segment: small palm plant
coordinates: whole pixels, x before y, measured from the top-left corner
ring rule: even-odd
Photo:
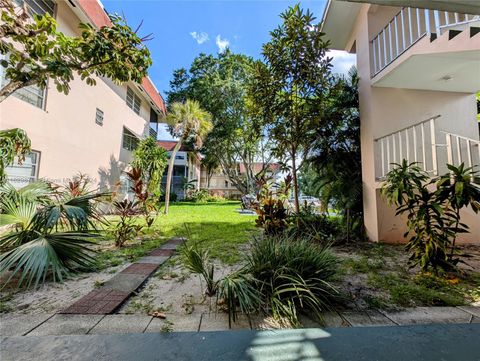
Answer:
[[[101,219],[94,202],[104,194],[92,193],[75,196],[68,190],[53,187],[43,182],[31,184],[15,192],[10,186],[2,187],[0,225],[9,225],[13,227],[11,231],[0,238],[0,274],[11,271],[6,283],[10,282],[14,277],[19,276],[18,287],[25,283],[27,287],[36,286],[51,276],[54,281],[61,281],[66,276],[79,269],[93,269],[95,262],[91,246],[100,235],[93,232]]]
[[[165,193],[165,206],[164,213],[168,214],[171,186],[175,156],[183,144],[188,141],[192,141],[197,149],[201,148],[204,139],[212,128],[211,115],[200,107],[199,101],[188,100],[184,103],[177,102],[172,104],[171,108],[166,120],[171,129],[172,136],[178,138],[177,143],[171,153],[169,163],[167,177],[167,181]]]

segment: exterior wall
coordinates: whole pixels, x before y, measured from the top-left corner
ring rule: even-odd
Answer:
[[[140,116],[126,105],[126,86],[118,86],[107,80],[97,79],[97,86],[89,86],[77,78],[70,83],[71,89],[69,95],[58,93],[53,82],[49,82],[46,97],[45,108],[41,109],[11,96],[0,104],[0,129],[17,127],[25,129],[32,142],[32,149],[40,152],[39,177],[60,183],[80,172],[90,175],[102,188],[113,186],[119,180],[121,172],[131,158],[131,152],[122,148],[122,135],[124,126],[140,137],[147,131],[149,126],[150,106],[136,86],[132,84],[131,88],[142,98],[142,106]],[[65,2],[57,2],[57,19],[60,31],[72,35],[76,33],[79,20]],[[103,127],[95,123],[96,107],[104,112]]]
[[[361,126],[362,166],[363,177],[365,224],[368,237],[373,241],[402,242],[405,228],[405,220],[394,216],[394,209],[386,204],[379,194],[380,183],[375,180],[375,166],[374,139],[420,122],[438,114],[442,115],[437,121],[437,128],[475,139],[479,139],[478,126],[476,120],[476,106],[474,94],[460,93],[373,87],[371,79],[370,50],[369,41],[378,31],[382,24],[386,23],[397,9],[393,8],[364,5],[357,18],[354,31],[355,45],[357,56],[357,66],[360,79],[359,85]],[[471,231],[470,235],[461,236],[464,242],[480,242],[480,215],[475,215],[468,209],[462,219],[470,224]]]
[[[211,194],[226,197],[224,198],[238,199],[242,196],[241,192],[231,183],[228,177],[224,173],[220,171],[213,174],[211,178],[209,184],[208,181],[206,171],[202,169],[201,176],[201,182],[200,187],[203,188],[208,189]],[[228,186],[225,185],[227,181]]]

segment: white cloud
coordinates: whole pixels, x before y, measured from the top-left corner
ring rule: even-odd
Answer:
[[[351,67],[356,65],[356,55],[343,51],[335,50],[331,50],[327,52],[327,56],[332,57],[332,63],[333,67],[332,72],[335,73],[340,73],[347,74]]]
[[[218,46],[219,50],[219,52],[223,52],[224,51],[229,47],[230,43],[228,39],[222,39],[220,35],[217,35],[216,38],[216,45]]]
[[[202,44],[209,40],[209,38],[208,34],[204,32],[200,32],[198,33],[195,31],[194,31],[189,34],[196,40],[198,44]]]

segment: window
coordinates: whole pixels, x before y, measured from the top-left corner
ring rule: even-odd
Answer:
[[[95,123],[98,125],[103,126],[104,112],[98,108],[96,108],[96,112]]]
[[[186,159],[185,158],[184,155],[176,155],[175,159],[182,160]]]
[[[28,10],[31,16],[32,15],[36,14],[40,15],[44,15],[45,13],[49,13],[52,17],[54,14],[55,5],[54,1],[50,0],[14,0],[14,1],[19,7],[23,7],[26,4]]]
[[[127,106],[131,108],[136,114],[140,114],[141,102],[141,98],[136,95],[130,87],[127,87],[127,91],[126,102]]]
[[[33,105],[42,109],[44,108],[45,90],[36,85],[33,85],[19,89],[13,93],[14,96]],[[6,73],[4,67],[0,66],[0,89],[11,81],[6,78]],[[4,59],[4,56],[0,55],[0,59]]]
[[[228,182],[229,181],[225,180],[225,188],[228,188]]]
[[[16,188],[20,188],[38,179],[38,172],[40,157],[40,152],[33,151],[28,155],[26,156],[24,161],[20,164],[18,163],[18,159],[16,156],[12,165],[6,167],[5,169],[7,176],[8,181]]]
[[[139,140],[134,134],[125,128],[123,130],[123,134],[122,147],[128,151],[132,151],[136,149],[138,144]]]

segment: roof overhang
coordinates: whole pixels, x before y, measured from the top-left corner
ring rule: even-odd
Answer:
[[[349,42],[355,23],[358,14],[362,5],[363,4],[333,0],[329,0],[326,6],[322,20],[321,31],[326,33],[326,38],[331,41],[329,48],[335,50],[344,50],[351,51],[348,48]]]
[[[104,26],[111,26],[111,20],[101,4],[98,0],[71,0],[66,3],[69,4],[73,11],[79,18],[82,22],[87,22],[93,25],[97,28]],[[148,97],[153,108],[159,113],[166,114],[166,108],[164,100],[149,77],[144,77],[139,87],[143,90],[145,95]]]
[[[480,1],[476,0],[402,0],[340,0],[343,2],[348,2],[374,4],[388,6],[401,6],[425,9],[439,10],[469,14],[480,15]]]

